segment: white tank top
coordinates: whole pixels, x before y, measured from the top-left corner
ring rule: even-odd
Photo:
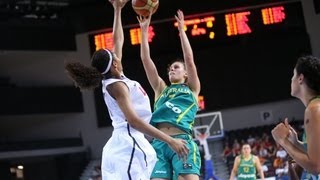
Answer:
[[[127,128],[127,122],[125,116],[121,110],[117,102],[108,92],[106,88],[109,85],[113,83],[118,82],[120,81],[125,83],[129,89],[130,97],[132,103],[135,111],[139,117],[145,121],[147,123],[149,123],[151,118],[152,114],[149,97],[145,91],[142,87],[137,81],[131,80],[124,76],[123,75],[122,79],[117,79],[113,78],[105,80],[102,81],[102,90],[104,98],[105,103],[108,108],[109,114],[112,121],[112,125],[115,129],[118,128]]]

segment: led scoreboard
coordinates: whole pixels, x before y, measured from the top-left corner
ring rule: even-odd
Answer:
[[[193,46],[203,46],[217,42],[222,42],[245,37],[254,37],[271,36],[278,32],[286,32],[293,29],[305,28],[301,3],[297,1],[292,1],[290,2],[283,2],[245,7],[221,11],[203,13],[191,15],[185,14],[185,30]],[[177,37],[177,25],[174,18],[171,19],[155,20],[151,22],[151,25],[149,29],[149,42],[151,47],[160,47],[156,49],[166,48],[177,45],[179,46],[179,40]],[[112,34],[112,29],[108,29],[97,33],[91,33],[89,36],[91,48],[92,52],[101,48],[108,48],[112,49],[113,45]],[[139,47],[140,41],[140,29],[138,24],[132,24],[124,27],[125,38],[125,46],[129,45],[132,50],[136,51],[134,47]]]

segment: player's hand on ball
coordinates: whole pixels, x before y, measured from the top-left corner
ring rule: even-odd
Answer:
[[[159,6],[159,0],[132,0],[132,4],[133,10],[138,14],[136,15],[147,17],[155,13],[157,10]]]
[[[149,17],[139,16],[137,16],[138,21],[141,29],[143,31],[147,31],[150,24],[151,18],[152,15],[147,16]]]

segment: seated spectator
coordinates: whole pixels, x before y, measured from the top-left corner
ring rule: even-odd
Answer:
[[[280,177],[287,176],[288,172],[288,161],[283,159],[279,157],[278,156],[275,160],[274,164],[275,172],[275,173],[278,178]]]
[[[268,154],[268,153],[267,149],[263,146],[260,146],[258,152],[258,154],[257,155],[262,158],[267,158]]]
[[[283,168],[284,166],[284,160],[282,158],[278,157],[276,157],[273,162],[273,166],[275,169],[279,168]]]
[[[255,142],[256,139],[250,134],[249,135],[247,139],[248,144],[252,147]]]
[[[235,139],[232,146],[233,157],[234,157],[240,154],[241,152],[241,146],[237,139]]]
[[[269,159],[273,162],[274,158],[276,157],[276,153],[277,151],[275,146],[273,144],[271,147],[270,145],[267,149],[268,154],[267,157]]]
[[[224,161],[227,162],[228,159],[232,157],[233,157],[232,149],[230,147],[228,143],[226,143],[223,151],[221,155]]]
[[[282,146],[278,145],[277,148],[278,146],[278,150],[276,152],[276,157],[281,157],[279,158],[285,159],[287,157],[287,153]]]
[[[270,140],[270,136],[266,136],[264,139],[264,146],[267,150],[270,146],[274,146],[274,143]]]

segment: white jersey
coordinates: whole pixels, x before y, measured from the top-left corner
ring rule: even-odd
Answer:
[[[112,97],[111,97],[106,88],[110,84],[121,81],[125,83],[128,87],[132,104],[135,111],[141,119],[142,119],[147,123],[149,123],[152,113],[149,98],[147,94],[138,82],[129,79],[125,77],[121,79],[110,79],[102,81],[102,89],[104,97],[114,129],[112,136],[104,147],[102,155],[102,165],[101,167],[103,180],[111,180],[115,179],[120,180],[149,180],[154,166],[156,162],[156,153],[155,151],[149,142],[144,136],[144,134],[133,128],[129,125],[116,100]]]
[[[112,98],[106,89],[106,87],[110,84],[120,81],[125,83],[129,89],[130,96],[134,109],[138,116],[142,119],[147,123],[149,123],[151,118],[152,114],[149,97],[140,84],[136,81],[131,80],[123,76],[123,79],[111,79],[103,80],[102,83],[103,84],[102,89],[104,97],[104,100],[108,108],[110,117],[112,120],[112,126],[115,128],[126,127],[127,121],[124,115],[116,101],[113,97]]]

